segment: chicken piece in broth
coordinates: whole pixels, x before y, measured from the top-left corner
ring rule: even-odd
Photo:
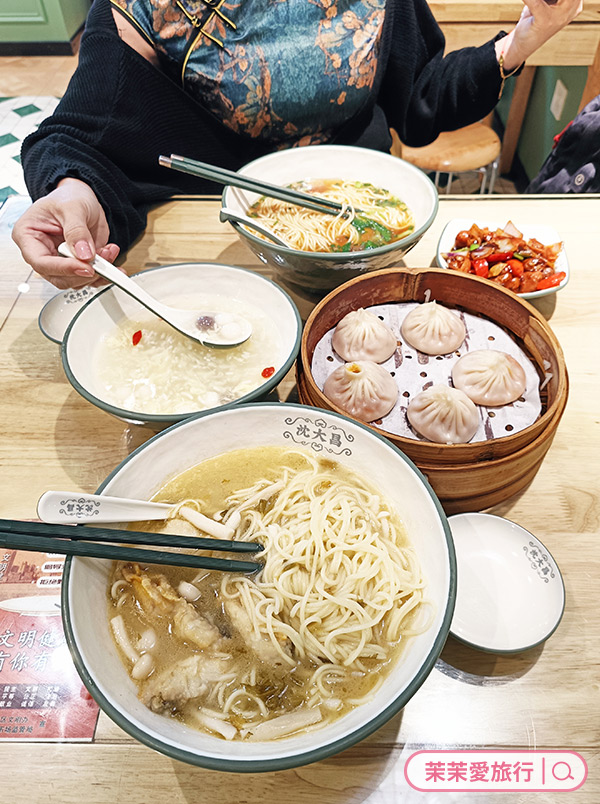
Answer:
[[[287,671],[297,663],[292,657],[292,643],[289,638],[278,636],[278,642],[282,649],[278,650],[271,640],[268,634],[254,628],[253,623],[242,605],[233,600],[226,600],[224,606],[226,612],[230,619],[231,623],[243,640],[248,650],[261,662],[267,664],[271,672],[279,675]]]
[[[194,606],[177,593],[162,574],[149,575],[137,565],[123,568],[122,574],[124,579],[131,584],[134,594],[141,607],[150,620],[154,617],[167,617],[171,620],[174,634],[184,641],[202,649],[215,646],[222,637],[218,629],[202,616]]]
[[[140,698],[143,703],[155,712],[179,710],[185,706],[189,701],[203,698],[209,693],[212,686],[223,679],[228,669],[228,662],[224,659],[207,657],[203,652],[179,661],[162,671],[154,674],[141,685]]]

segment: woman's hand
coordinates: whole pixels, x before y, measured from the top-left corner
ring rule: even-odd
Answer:
[[[21,217],[14,226],[12,237],[19,247],[24,259],[39,274],[60,289],[76,288],[91,284],[105,284],[88,263],[96,253],[113,263],[120,250],[116,244],[108,243],[109,229],[103,209],[91,188],[81,180],[66,177],[60,181],[55,190],[35,202]],[[67,242],[72,252],[78,259],[62,257],[58,254],[57,247],[63,241]]]
[[[561,30],[579,14],[584,6],[582,0],[556,0],[552,3],[545,0],[523,0],[525,6],[515,28],[505,37],[496,43],[496,52],[499,58],[503,53],[504,71],[509,73],[518,68],[522,63],[555,34]]]

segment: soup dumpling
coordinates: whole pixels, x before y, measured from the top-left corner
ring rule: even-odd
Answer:
[[[329,400],[357,419],[366,422],[371,422],[384,416],[391,411],[395,404],[398,396],[398,388],[394,380],[386,369],[372,361],[357,361],[340,366],[325,381],[323,391]]]
[[[407,410],[407,416],[410,423],[417,432],[431,441],[445,444],[468,443],[475,434],[479,425],[479,414],[476,406],[463,391],[445,385],[441,384],[431,386],[414,397],[409,404]]]
[[[516,359],[502,351],[484,349],[467,353],[457,361],[452,370],[452,380],[455,387],[461,389],[476,404],[492,407],[508,404],[519,398],[526,389],[526,376],[523,368]]]
[[[367,360],[382,363],[388,359],[395,352],[397,345],[397,339],[389,327],[376,315],[362,308],[347,313],[337,324],[332,337],[332,346],[337,353],[344,361]]]
[[[458,315],[447,308],[433,301],[422,304],[410,311],[403,321],[401,328],[402,335],[407,343],[419,351],[429,355],[439,355],[448,354],[456,350],[463,342],[466,336],[466,329],[464,323]]]

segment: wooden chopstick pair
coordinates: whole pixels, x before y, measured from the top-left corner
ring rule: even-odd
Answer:
[[[0,547],[30,551],[75,555],[108,559],[226,571],[251,573],[263,568],[261,563],[231,560],[164,551],[126,547],[122,544],[176,547],[242,553],[254,553],[263,549],[262,545],[253,542],[233,541],[206,538],[89,527],[82,526],[58,525],[34,522],[0,519]]]
[[[344,208],[339,202],[272,184],[212,165],[174,154],[169,156],[159,155],[159,164],[187,174],[198,176],[220,184],[235,186],[256,193],[281,200],[325,214],[338,215]]]

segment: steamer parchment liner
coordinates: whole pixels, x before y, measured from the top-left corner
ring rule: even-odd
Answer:
[[[406,416],[407,403],[419,393],[434,384],[452,385],[451,376],[452,367],[464,354],[480,349],[494,349],[508,353],[518,361],[525,371],[527,383],[523,396],[512,404],[490,408],[477,405],[480,418],[479,428],[470,443],[498,438],[524,430],[536,421],[543,409],[540,394],[540,378],[536,367],[526,353],[504,328],[485,317],[454,309],[466,325],[467,334],[464,342],[458,350],[448,355],[438,356],[425,355],[406,343],[401,336],[401,323],[410,311],[419,305],[415,302],[395,302],[365,308],[379,317],[394,333],[398,342],[397,351],[381,365],[394,377],[399,389],[398,401],[390,413],[374,423],[390,434],[427,442],[411,428]],[[315,345],[311,368],[313,379],[321,391],[327,377],[344,362],[331,347],[332,327]]]

